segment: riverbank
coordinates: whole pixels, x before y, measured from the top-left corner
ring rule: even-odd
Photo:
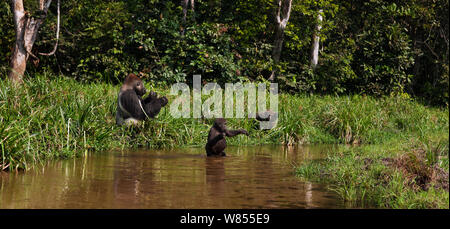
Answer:
[[[411,138],[402,140],[398,139],[381,144],[352,147],[340,146],[338,150],[328,153],[326,159],[318,161],[310,161],[301,165],[296,168],[296,174],[303,179],[328,184],[329,188],[336,193],[345,201],[347,206],[354,207],[402,208],[440,208],[449,209],[449,178],[448,149],[448,139],[442,138],[441,140],[429,139],[423,142],[417,139]]]
[[[448,208],[448,155],[449,113],[448,108],[427,107],[408,98],[400,97],[375,98],[367,96],[328,96],[279,94],[279,122],[275,129],[264,131],[259,130],[257,121],[248,119],[229,119],[229,128],[246,128],[251,137],[239,136],[228,140],[229,145],[288,144],[349,144],[357,147],[341,147],[337,152],[331,152],[326,160],[310,162],[297,167],[297,175],[308,179],[330,183],[332,189],[338,192],[343,199],[357,205],[369,202],[381,207]],[[204,145],[212,120],[204,119],[174,119],[169,112],[169,107],[164,108],[157,119],[144,122],[136,128],[119,127],[115,126],[116,98],[119,87],[103,83],[93,84],[84,84],[68,78],[52,76],[37,76],[30,80],[25,80],[24,86],[18,90],[11,86],[7,80],[0,80],[0,141],[1,151],[0,170],[27,169],[55,158],[68,158],[92,151],[143,147],[154,148],[165,148]],[[438,181],[428,182],[447,173],[447,189]],[[413,177],[422,173],[426,182],[422,185]],[[155,89],[160,95],[168,95],[169,89]],[[149,90],[152,86],[147,82],[146,86]],[[176,96],[169,96],[169,102]]]
[[[337,130],[346,136],[352,136],[359,144],[361,139],[364,144],[340,145],[337,150],[328,153],[326,159],[312,161],[299,165],[296,169],[296,174],[303,179],[328,184],[330,189],[334,191],[351,207],[408,208],[449,208],[449,150],[448,109],[430,108],[409,100],[396,98],[375,99],[363,98],[358,99],[352,98],[352,107],[340,106],[334,114],[342,114],[329,117],[334,122],[346,122]],[[355,139],[354,130],[359,130]]]

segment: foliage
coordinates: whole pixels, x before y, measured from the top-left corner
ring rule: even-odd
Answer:
[[[272,47],[274,36],[274,13],[277,6],[275,0],[231,0],[226,3],[216,0],[195,0],[195,10],[188,10],[186,23],[182,21],[183,15],[180,2],[156,0],[106,1],[62,1],[61,36],[56,55],[48,57],[41,56],[39,66],[28,65],[28,73],[40,73],[47,71],[64,74],[83,81],[121,82],[126,73],[135,72],[157,84],[166,84],[190,80],[193,74],[201,74],[207,81],[230,82],[267,79],[273,69],[278,69],[278,82],[281,90],[297,93],[302,92],[328,94],[406,95],[419,98],[431,104],[448,105],[449,66],[448,61],[449,51],[448,0],[429,1],[403,0],[395,2],[376,0],[358,2],[347,0],[340,1],[322,0],[293,1],[291,16],[285,32],[282,55],[279,64],[275,65],[272,59]],[[0,64],[0,70],[7,71],[9,59],[14,43],[12,13],[8,2],[0,2]],[[55,41],[56,19],[56,4],[51,4],[50,11],[32,52],[51,50]],[[322,29],[319,34],[321,43],[318,67],[313,70],[310,66],[311,39],[316,25],[319,9],[323,11]]]
[[[15,36],[14,29],[12,12],[9,5],[7,1],[2,1],[0,4],[0,71],[2,72],[6,71],[8,66],[9,58],[12,52],[12,48],[14,44]]]

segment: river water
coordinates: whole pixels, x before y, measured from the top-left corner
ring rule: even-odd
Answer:
[[[179,209],[216,208],[334,208],[344,208],[343,203],[323,185],[303,181],[295,176],[293,167],[308,159],[320,159],[326,151],[333,150],[333,146],[316,146],[294,147],[272,146],[254,146],[250,147],[227,147],[227,158],[207,158],[203,148],[183,148],[167,150],[147,150],[98,153],[74,159],[54,161],[30,171],[14,173],[0,173],[0,208],[145,208],[175,208]]]

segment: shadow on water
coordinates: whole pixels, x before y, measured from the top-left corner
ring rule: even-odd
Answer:
[[[275,146],[227,147],[228,158],[207,158],[203,148],[187,148],[167,150],[147,150],[99,153],[76,159],[52,162],[42,168],[20,173],[3,173],[0,177],[0,208],[200,208],[343,208],[344,206],[337,196],[326,190],[325,186],[319,184],[304,182],[294,176],[293,166],[307,159],[320,159],[325,151],[333,150],[333,146],[320,146],[291,147]]]

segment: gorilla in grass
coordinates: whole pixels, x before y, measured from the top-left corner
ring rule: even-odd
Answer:
[[[134,74],[130,73],[126,78],[123,84],[120,89],[118,96],[118,104],[116,116],[116,125],[124,125],[136,124],[141,121],[147,118],[153,118],[160,112],[161,108],[167,105],[168,100],[165,96],[158,98],[156,92],[150,92],[148,96],[144,99],[141,97],[146,94],[146,90],[140,78]]]

